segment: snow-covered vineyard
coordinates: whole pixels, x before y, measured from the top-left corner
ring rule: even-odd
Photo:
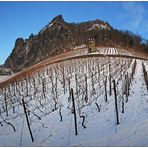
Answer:
[[[138,53],[137,55],[137,52],[132,51],[128,51],[124,49],[111,47],[97,47],[97,51],[93,53],[90,54],[93,54],[98,55],[96,54],[102,55],[106,55],[113,56],[111,55],[115,56],[113,55],[125,57],[126,56],[136,58],[141,58],[148,59],[145,55],[144,58],[141,54],[140,57]],[[73,57],[83,55],[88,55],[88,50],[85,46],[87,45],[80,45],[82,46],[78,47],[78,51],[76,50],[73,52],[72,53],[72,54],[68,56],[69,58],[69,56]],[[75,49],[77,49],[77,47],[73,48]]]
[[[72,59],[44,66],[38,70],[32,72],[18,80],[15,80],[7,85],[1,86],[0,84],[0,146],[148,146],[148,95],[148,61],[129,58],[113,57],[92,57],[87,58]],[[113,51],[115,55],[118,51],[109,49],[110,51],[106,50],[106,53]]]

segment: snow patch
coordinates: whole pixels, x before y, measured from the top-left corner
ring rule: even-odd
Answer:
[[[110,30],[110,26],[109,28],[107,24],[95,24],[90,28],[87,30],[96,30],[94,29],[99,30]]]
[[[79,49],[86,48],[86,45],[84,44],[82,45],[80,45],[72,47],[72,49]]]

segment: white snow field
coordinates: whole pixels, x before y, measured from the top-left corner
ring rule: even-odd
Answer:
[[[21,79],[16,79],[6,84],[0,83],[0,146],[148,146],[148,100],[147,79],[148,61],[129,58],[113,57],[93,57],[93,53],[91,58],[81,58],[68,60],[44,66],[43,67],[21,77]],[[71,87],[74,92],[74,99],[76,114],[77,131],[79,135],[75,135],[75,126],[73,102]],[[26,116],[24,112],[24,107],[25,107],[34,142],[32,142],[27,122]],[[117,103],[117,110],[115,106],[115,91],[116,89]],[[118,111],[119,120],[119,124],[117,124],[116,110]],[[115,86],[114,88],[113,81],[115,80]],[[24,100],[25,105],[22,104]]]

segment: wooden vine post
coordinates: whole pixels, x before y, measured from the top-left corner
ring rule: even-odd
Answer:
[[[64,65],[62,69],[63,73],[63,81],[64,93],[64,95],[66,91],[65,86],[65,76],[64,67]]]
[[[29,122],[28,116],[27,113],[25,103],[23,98],[22,100],[24,111],[26,118],[27,124],[30,134],[32,142],[34,142],[34,140],[31,129]]]
[[[75,127],[75,135],[78,135],[77,128],[77,121],[76,114],[75,103],[74,98],[73,89],[71,87],[71,93],[73,106],[74,119]]]
[[[104,81],[105,93],[105,102],[107,102],[107,76],[105,81]]]
[[[116,87],[115,80],[113,80],[114,91],[115,101],[115,107],[116,113],[116,117],[117,121],[116,119],[117,123],[115,124],[119,124],[119,120],[118,111],[117,100]]]
[[[109,93],[110,97],[112,95],[112,91],[111,78],[111,74],[109,74]]]
[[[76,86],[76,95],[78,95],[78,83],[77,78],[77,74],[75,74],[75,78]]]
[[[8,112],[7,103],[6,90],[5,88],[4,96],[5,104],[6,116],[8,116]]]
[[[87,75],[85,73],[85,85],[86,89],[85,87],[86,93],[86,99],[85,99],[87,103],[88,99],[88,94],[87,81]]]
[[[71,95],[70,88],[70,78],[68,78],[68,83],[69,95],[69,99]]]
[[[111,87],[112,89],[111,84],[111,70],[110,57],[109,59],[109,93],[110,97],[112,94],[112,90]]]

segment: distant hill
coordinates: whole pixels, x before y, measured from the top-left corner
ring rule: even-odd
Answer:
[[[120,31],[116,29],[109,25],[109,23],[105,21],[102,21],[98,19],[81,23],[68,23],[63,19],[62,15],[59,15],[54,18],[53,18],[51,22],[42,29],[41,29],[37,35],[33,35],[32,33],[28,39],[18,38],[15,43],[14,49],[12,51],[10,55],[7,59],[4,64],[4,67],[12,69],[14,72],[18,72],[24,68],[29,67],[34,64],[50,56],[52,56],[69,50],[73,50],[76,48],[74,47],[83,46],[87,46],[88,39],[90,38],[94,38],[96,42],[97,46],[102,46],[121,47],[125,49],[131,49],[139,51],[148,51],[147,49],[148,45],[140,42],[142,42],[142,38],[128,31]]]

